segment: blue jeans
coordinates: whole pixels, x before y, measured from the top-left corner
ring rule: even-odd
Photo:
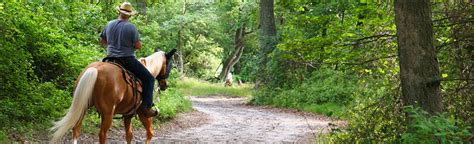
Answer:
[[[142,99],[142,105],[143,105],[149,108],[153,106],[153,94],[154,82],[155,78],[152,75],[135,57],[131,56],[132,57],[119,57],[124,64],[125,69],[129,70],[131,72],[141,80],[143,86]]]

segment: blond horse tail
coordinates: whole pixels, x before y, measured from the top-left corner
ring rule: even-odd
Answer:
[[[95,68],[88,68],[83,74],[78,83],[75,90],[73,98],[72,103],[66,115],[59,121],[55,122],[53,127],[49,130],[54,131],[52,141],[53,143],[57,143],[68,131],[70,129],[78,122],[85,113],[89,106],[92,94],[97,77],[99,71]]]

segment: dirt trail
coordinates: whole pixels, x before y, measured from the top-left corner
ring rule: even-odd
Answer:
[[[327,118],[307,115],[307,114],[291,112],[283,110],[250,106],[245,105],[245,98],[232,98],[220,96],[214,96],[212,97],[189,97],[193,104],[193,108],[208,115],[208,122],[200,126],[159,135],[154,140],[165,143],[170,142],[195,143],[296,143],[311,143],[314,139],[316,134],[321,133],[327,126],[330,121]]]
[[[156,136],[152,140],[153,143],[313,143],[318,134],[327,131],[328,124],[332,121],[329,118],[322,116],[288,110],[263,107],[249,106],[245,104],[246,100],[243,98],[235,98],[222,96],[196,97],[191,96],[187,97],[192,101],[195,112],[180,114],[172,121],[160,125],[160,129],[155,132]],[[125,143],[123,138],[124,134],[123,127],[115,127],[110,129],[108,139],[109,143]],[[135,126],[134,143],[142,143],[146,137],[143,127],[141,126]],[[79,143],[97,143],[97,136],[86,135],[82,135]]]

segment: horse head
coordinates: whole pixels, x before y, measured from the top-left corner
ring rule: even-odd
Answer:
[[[176,53],[176,49],[172,49],[170,52],[166,53],[162,51],[157,52],[154,54],[149,56],[144,59],[140,59],[140,60],[147,68],[159,83],[160,90],[166,90],[168,86],[167,84],[167,80],[169,77],[170,72],[172,67],[172,56]]]

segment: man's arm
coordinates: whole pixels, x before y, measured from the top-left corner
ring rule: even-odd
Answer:
[[[141,41],[137,41],[134,45],[135,49],[141,49],[142,46]]]
[[[136,49],[141,49],[142,45],[140,40],[140,36],[138,31],[134,25],[130,24],[129,26],[128,24],[131,34],[130,33],[132,40],[135,50]]]
[[[104,29],[101,33],[99,37],[100,37],[100,42],[101,46],[105,47],[104,46],[106,47],[107,45],[107,41],[106,37],[107,39],[106,32],[106,28],[104,28]]]

